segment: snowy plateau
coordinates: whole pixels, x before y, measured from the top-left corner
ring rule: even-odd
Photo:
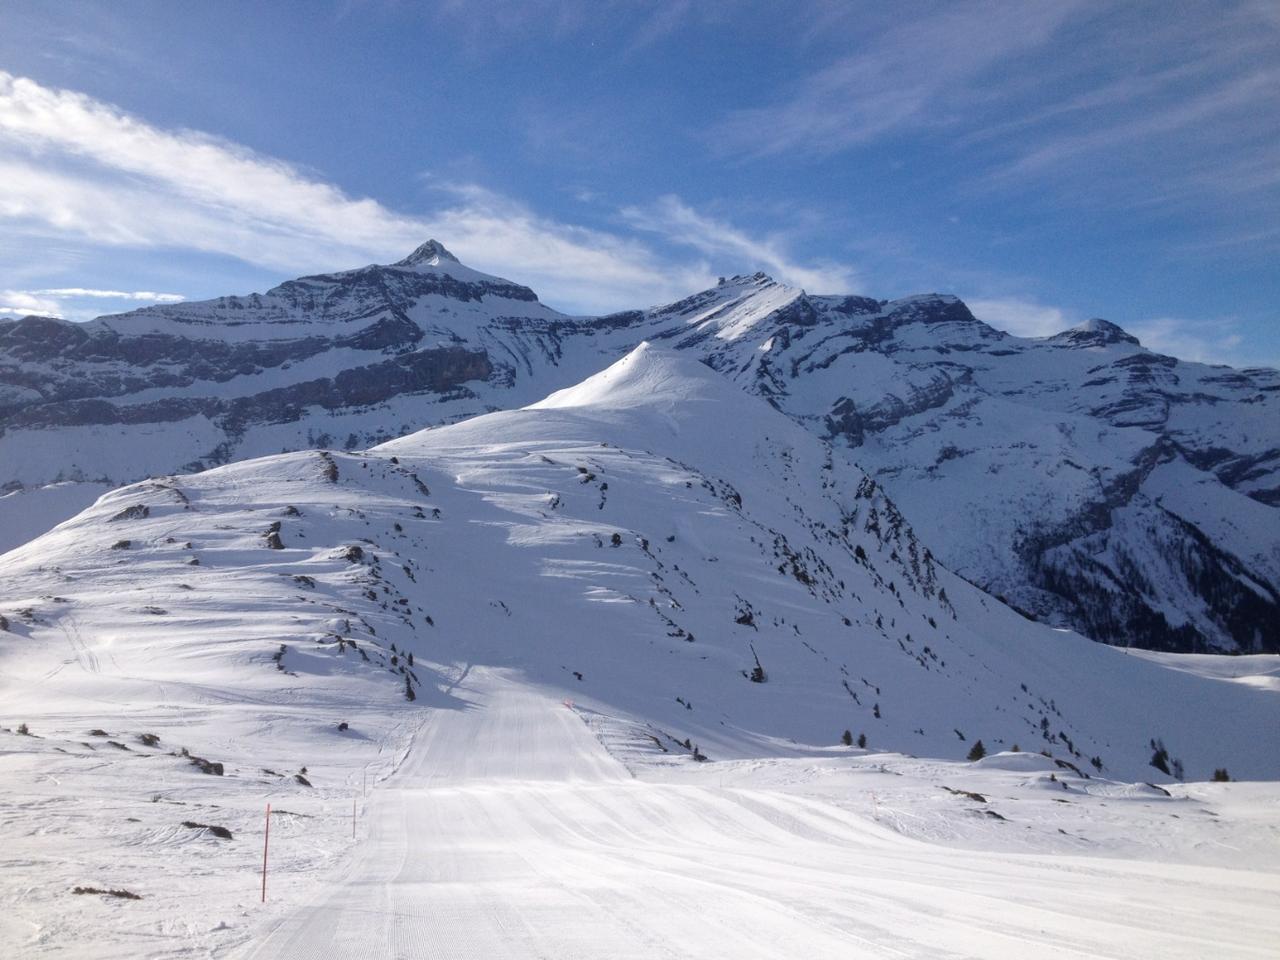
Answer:
[[[0,466],[11,491],[0,504],[0,800],[0,955],[19,957],[450,958],[1273,957],[1280,938],[1279,428],[1280,373],[1179,363],[1098,320],[1044,341],[1017,340],[984,325],[955,298],[813,297],[760,276],[738,277],[672,306],[593,319],[561,316],[522,286],[467,269],[432,241],[398,264],[294,281],[263,295],[163,306],[77,325],[37,317],[0,325]]]

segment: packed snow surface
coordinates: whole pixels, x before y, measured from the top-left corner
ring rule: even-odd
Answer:
[[[869,764],[729,763],[635,779],[564,703],[499,672],[475,668],[454,690],[456,705],[433,712],[397,776],[368,806],[368,839],[330,882],[237,956],[276,960],[308,960],[317,956],[482,958],[601,957],[779,958],[986,957],[1024,958],[1266,956],[1274,949],[1280,877],[1271,872],[1098,856],[1101,828],[1074,821],[1065,856],[1047,836],[1057,800],[1151,828],[1159,818],[1151,794],[1042,788],[1046,765],[1030,763],[1011,775],[957,773],[972,794],[978,779],[993,796],[978,800],[947,793],[928,779],[951,775],[936,765],[898,774],[899,759],[881,769]],[[921,838],[929,832],[969,831],[987,850],[959,849]],[[1205,816],[1204,801],[1161,799],[1172,808]],[[835,783],[791,783],[798,774]]]

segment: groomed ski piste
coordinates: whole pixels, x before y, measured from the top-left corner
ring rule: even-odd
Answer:
[[[1,953],[21,957],[1266,957],[1280,940],[1279,657],[1142,657],[1029,622],[942,568],[876,486],[810,433],[695,362],[644,345],[606,370],[537,404],[415,434],[368,451],[291,453],[121,488],[41,538],[0,557]],[[266,803],[272,807],[265,905],[260,889]]]

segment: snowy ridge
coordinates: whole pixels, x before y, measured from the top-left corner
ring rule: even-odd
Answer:
[[[138,696],[148,672],[174,670],[148,637],[163,634],[171,656],[220,673],[230,661],[270,688],[278,676],[270,661],[284,643],[283,666],[305,676],[326,661],[386,673],[393,642],[428,662],[515,664],[543,682],[607,691],[608,707],[689,732],[717,756],[752,755],[764,736],[822,745],[853,724],[881,748],[962,757],[972,741],[1049,748],[1074,763],[1133,778],[1150,774],[1151,738],[1162,738],[1194,777],[1226,764],[1241,775],[1273,777],[1280,768],[1275,746],[1225,738],[1224,731],[1259,729],[1274,721],[1273,698],[1164,669],[1024,620],[945,571],[873,482],[780,414],[737,392],[705,366],[646,345],[591,379],[532,406],[416,433],[361,454],[292,453],[124,488],[50,534],[5,555],[7,655],[43,662],[49,642],[64,643],[68,624],[97,639],[62,683],[98,685],[107,653]],[[386,696],[400,697],[406,674],[393,663]],[[770,682],[750,683],[757,656]]]
[[[434,240],[398,263],[291,281],[261,295],[153,307],[79,326],[36,318],[0,324],[0,485],[35,488],[56,481],[117,483],[310,446],[357,449],[439,423],[526,405],[585,378],[645,341],[692,355],[849,454],[885,488],[945,564],[1028,615],[1111,643],[1177,650],[1280,651],[1280,373],[1189,364],[1152,353],[1113,324],[1098,319],[1040,341],[1008,336],[980,321],[957,298],[934,293],[895,300],[811,296],[760,274],[736,277],[668,306],[595,318],[569,318],[541,304],[528,288],[465,268]],[[64,494],[44,501],[72,505]]]

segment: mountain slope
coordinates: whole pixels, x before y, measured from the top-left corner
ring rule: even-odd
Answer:
[[[1036,618],[1110,642],[1168,649],[1280,650],[1280,371],[1243,371],[1186,363],[1151,353],[1117,327],[1099,320],[1039,342],[1002,334],[978,320],[954,297],[926,296],[891,302],[854,298],[811,297],[759,277],[749,278],[745,295],[732,286],[725,297],[699,298],[647,316],[649,323],[676,320],[652,335],[697,353],[718,370],[819,434],[851,447],[853,458],[884,485],[949,566]]]
[[[842,957],[867,942],[930,957],[963,941],[976,957],[1112,948],[1190,958],[1203,949],[1198,910],[1230,919],[1219,952],[1260,957],[1272,940],[1274,783],[1182,784],[1225,766],[1236,779],[1280,777],[1276,693],[1264,684],[1188,673],[1028,621],[942,568],[878,487],[827,444],[698,362],[646,344],[595,376],[532,405],[417,433],[362,452],[287,453],[125,487],[0,560],[0,765],[10,870],[0,944],[20,956],[220,956],[240,942],[260,956],[314,956],[319,949],[420,954],[428,942],[456,957],[580,955],[774,955],[802,943],[815,957]],[[264,800],[271,803],[269,902],[258,904]],[[129,891],[142,901],[69,893],[76,889]],[[964,763],[980,739],[989,756]]]
[[[303,698],[339,682],[391,699],[430,690],[452,663],[507,665],[647,727],[665,751],[688,739],[715,758],[787,753],[834,742],[847,727],[881,749],[961,758],[979,737],[990,747],[1046,748],[1074,765],[1132,778],[1151,776],[1152,740],[1161,740],[1192,777],[1224,764],[1239,776],[1273,776],[1280,768],[1280,747],[1243,734],[1273,725],[1276,706],[1270,694],[1178,673],[1027,621],[942,569],[877,486],[808,433],[695,362],[643,345],[609,369],[538,404],[415,434],[360,454],[292,453],[124,488],[46,536],[4,556],[7,677],[16,699],[63,688],[92,699],[204,703],[213,686],[235,697],[285,684]],[[68,644],[76,660],[50,674]]]
[[[1010,337],[975,319],[960,300],[932,295],[885,302],[862,297],[813,297],[759,275],[731,279],[673,305],[597,318],[568,318],[540,304],[527,288],[469,270],[433,240],[398,264],[294,281],[260,296],[154,307],[80,326],[32,318],[0,327],[0,484],[36,486],[58,480],[120,482],[290,449],[336,446],[354,449],[425,426],[524,404],[582,378],[646,340],[693,355],[818,435],[839,443],[882,484],[949,567],[1037,619],[1113,643],[1168,649],[1280,650],[1280,373],[1187,364],[1149,352],[1116,326],[1097,320],[1038,342]]]

